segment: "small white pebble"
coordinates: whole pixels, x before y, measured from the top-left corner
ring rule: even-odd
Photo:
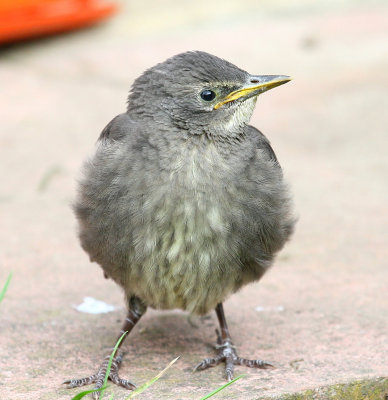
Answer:
[[[256,311],[261,312],[281,312],[285,311],[285,307],[282,305],[278,305],[280,306],[271,307],[257,306],[255,309]]]
[[[84,302],[79,305],[73,305],[73,308],[80,312],[92,314],[97,314],[106,313],[114,311],[117,308],[104,302],[93,298],[91,297],[84,297],[83,301]]]

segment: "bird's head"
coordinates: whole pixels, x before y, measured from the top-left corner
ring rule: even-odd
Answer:
[[[214,135],[221,135],[236,134],[250,121],[258,95],[268,90],[290,81],[289,76],[275,75],[251,75],[228,62],[205,52],[196,51],[182,53],[172,57],[144,72],[134,83],[128,99],[128,113],[144,118],[150,118],[159,123],[172,123],[177,126],[187,129],[194,134],[200,134],[207,131]]]

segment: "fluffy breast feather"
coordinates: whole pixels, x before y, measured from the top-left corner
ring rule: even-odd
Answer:
[[[247,282],[260,278],[270,264],[275,253],[285,241],[288,209],[285,201],[287,195],[278,167],[270,160],[262,161],[261,170],[252,175],[248,168],[232,160],[226,160],[214,145],[190,146],[186,143],[176,155],[167,162],[168,169],[161,167],[162,158],[151,154],[149,160],[159,160],[159,164],[147,162],[147,157],[134,157],[131,163],[124,162],[128,155],[128,149],[113,145],[100,151],[86,167],[86,176],[80,186],[80,194],[74,207],[80,224],[80,236],[83,247],[124,290],[128,296],[137,295],[147,304],[156,308],[181,308],[197,314],[204,314]]]

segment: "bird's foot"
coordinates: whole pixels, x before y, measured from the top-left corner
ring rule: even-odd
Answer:
[[[107,371],[110,355],[105,357],[97,373],[88,377],[83,378],[79,379],[73,379],[65,381],[62,383],[67,384],[67,388],[72,388],[79,387],[90,384],[95,383],[94,389],[101,389],[104,383],[105,376]],[[122,353],[116,357],[112,361],[109,376],[109,378],[113,383],[123,387],[129,390],[135,389],[136,387],[133,383],[128,380],[120,378],[118,371],[122,361],[123,355]],[[94,392],[92,395],[94,400],[98,400],[100,396],[100,392]]]
[[[212,358],[206,358],[195,367],[194,370],[203,370],[217,365],[222,362],[226,363],[225,364],[225,374],[228,381],[232,381],[233,377],[234,365],[242,365],[253,368],[258,368],[263,369],[274,368],[273,365],[265,361],[259,359],[255,360],[251,360],[239,357],[236,352],[235,346],[233,344],[230,339],[222,340],[218,330],[216,330],[217,336],[217,342],[216,349],[217,353],[216,357]]]

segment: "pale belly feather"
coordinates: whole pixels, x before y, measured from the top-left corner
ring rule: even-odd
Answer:
[[[215,183],[205,182],[203,168],[209,167],[203,164],[199,165],[192,159],[187,159],[177,161],[176,173],[171,174],[171,192],[164,189],[164,193],[152,194],[156,201],[145,203],[144,214],[149,216],[150,220],[135,233],[136,253],[146,255],[139,264],[135,263],[131,267],[126,287],[152,307],[165,309],[178,308],[202,314],[213,308],[229,294],[235,291],[236,282],[241,271],[238,264],[238,249],[231,247],[228,238],[230,227],[228,213],[222,203],[219,189],[216,197],[212,192]],[[212,153],[202,158],[213,164],[214,160]]]

